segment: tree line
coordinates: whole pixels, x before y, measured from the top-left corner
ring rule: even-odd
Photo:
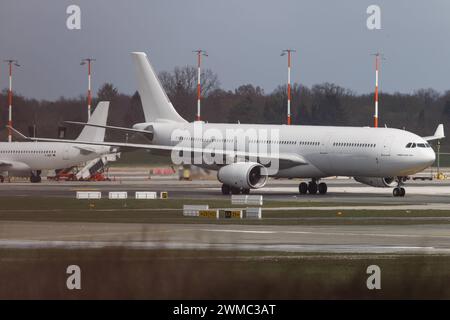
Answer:
[[[202,72],[202,120],[212,122],[286,124],[286,110],[287,100],[286,85],[281,85],[268,94],[261,87],[250,84],[242,85],[233,90],[222,90],[217,75],[209,69]],[[309,87],[294,83],[291,89],[291,102],[292,124],[300,125],[373,126],[374,94],[357,94],[351,90],[332,83],[323,83]],[[380,93],[379,98],[379,125],[405,129],[423,136],[432,134],[438,123],[444,123],[445,128],[450,128],[450,90],[442,93],[430,88],[417,90],[412,93]],[[70,99],[62,97],[54,101],[38,100],[14,93],[13,114],[14,127],[28,134],[30,126],[36,125],[38,136],[56,137],[59,127],[67,127],[67,138],[75,138],[82,128],[65,124],[64,120],[87,121],[87,103],[85,95]],[[197,69],[190,66],[176,68],[170,72],[161,72],[159,76],[162,84],[174,106],[182,117],[190,121],[195,120],[197,94],[196,87]],[[93,101],[93,107],[100,100],[111,100],[108,125],[128,127],[138,122],[145,122],[138,91],[131,96],[121,93],[112,83],[106,83],[100,87]],[[6,140],[7,134],[8,102],[6,89],[0,95],[0,121],[3,125],[0,134],[2,142]],[[108,131],[106,139],[118,141],[123,141],[127,138],[120,132]],[[450,150],[450,139],[443,139],[442,144],[444,150]]]

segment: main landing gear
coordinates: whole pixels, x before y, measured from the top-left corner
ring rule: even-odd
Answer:
[[[41,170],[36,170],[38,171],[33,171],[31,172],[30,181],[32,183],[40,183],[41,181]]]
[[[308,183],[304,182],[300,183],[299,186],[299,193],[302,194],[308,194],[306,193],[313,194],[317,194],[318,191],[318,193],[323,195],[327,193],[327,187],[326,183],[322,182],[321,183],[317,183],[318,179],[313,179],[312,181]]]
[[[231,194],[230,193],[235,195],[240,194],[248,194],[250,193],[250,189],[234,187],[228,186],[230,185],[223,184],[221,190],[222,190],[222,194],[227,195]]]
[[[396,197],[404,197],[406,193],[406,191],[402,186],[405,179],[404,177],[398,177],[397,180],[397,188],[396,186],[393,190],[393,196]]]

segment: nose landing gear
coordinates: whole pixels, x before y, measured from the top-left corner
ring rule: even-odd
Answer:
[[[393,196],[396,197],[404,197],[406,193],[406,192],[405,188],[402,187],[403,183],[405,180],[405,178],[403,177],[397,177],[397,188],[396,186],[393,190]]]
[[[397,187],[393,189],[393,196],[396,197],[404,197],[406,193],[405,189],[402,187]]]

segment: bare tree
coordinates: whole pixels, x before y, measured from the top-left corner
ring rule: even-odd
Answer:
[[[118,95],[118,91],[116,87],[111,83],[106,83],[102,85],[98,91],[97,96],[100,102],[101,101],[110,101],[112,100]]]
[[[192,66],[186,66],[184,67],[177,67],[171,72],[160,72],[159,77],[162,85],[166,91],[170,98],[179,95],[196,95],[197,79],[197,69]],[[202,96],[206,97],[212,91],[219,88],[219,83],[217,75],[209,69],[207,69],[201,72],[201,76]]]

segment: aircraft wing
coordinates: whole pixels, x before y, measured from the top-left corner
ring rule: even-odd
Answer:
[[[445,138],[444,129],[444,128],[443,124],[439,124],[433,136],[430,136],[422,137],[424,140],[429,141],[440,139],[441,139]]]
[[[277,154],[253,152],[249,152],[229,150],[224,150],[213,148],[198,148],[187,146],[172,146],[148,144],[125,143],[115,142],[99,142],[74,140],[56,139],[46,138],[28,137],[11,127],[12,130],[25,139],[33,141],[50,142],[71,143],[76,144],[97,145],[133,149],[140,149],[173,152],[181,152],[200,153],[220,155],[227,157],[238,158],[250,158],[270,160],[278,160],[283,167],[291,167],[299,165],[305,165],[309,163],[300,155],[283,153]]]
[[[64,121],[65,123],[83,126],[87,126],[94,127],[109,129],[116,130],[124,131],[133,133],[137,133],[152,134],[153,132],[149,130],[144,130],[129,128],[114,126],[102,125],[87,123],[83,122],[71,121]]]

